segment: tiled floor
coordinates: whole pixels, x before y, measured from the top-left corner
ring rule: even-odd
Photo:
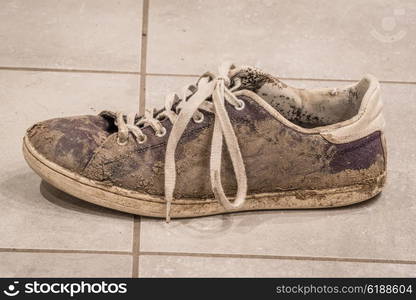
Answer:
[[[369,1],[336,1],[279,0],[250,1],[144,0],[71,0],[58,2],[49,0],[4,0],[0,12],[0,103],[2,123],[0,127],[0,276],[101,276],[105,277],[212,276],[338,276],[416,276],[416,154],[416,131],[414,124],[416,108],[416,4],[412,1],[373,0]],[[281,76],[292,85],[309,87],[345,85],[366,73],[372,73],[381,79],[387,126],[389,154],[389,175],[387,187],[380,197],[359,205],[329,210],[246,213],[177,221],[167,224],[162,220],[135,217],[95,206],[69,196],[42,182],[27,166],[21,154],[21,138],[26,128],[36,121],[57,116],[92,113],[105,109],[130,111],[163,104],[165,94],[195,81],[197,74],[214,69],[220,62],[228,59],[240,64],[256,65]]]

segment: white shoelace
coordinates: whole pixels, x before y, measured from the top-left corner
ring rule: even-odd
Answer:
[[[190,85],[184,88],[182,99],[172,111],[177,95],[172,93],[165,98],[165,110],[155,116],[153,111],[146,111],[145,115],[136,122],[136,113],[127,115],[126,122],[122,113],[116,113],[116,124],[118,128],[118,140],[119,144],[127,143],[129,131],[133,134],[139,143],[146,143],[147,137],[138,126],[145,125],[151,126],[157,136],[164,136],[167,132],[159,120],[164,117],[169,119],[173,126],[168,139],[165,157],[165,188],[166,210],[166,221],[170,222],[170,214],[174,191],[176,184],[176,171],[175,152],[180,139],[191,119],[198,123],[203,121],[204,115],[200,110],[212,112],[215,116],[211,147],[210,166],[210,177],[212,190],[216,198],[228,211],[239,208],[244,204],[247,191],[247,180],[245,168],[237,138],[225,107],[225,101],[233,105],[235,109],[242,110],[246,104],[232,93],[239,85],[229,89],[230,81],[228,74],[232,64],[223,64],[219,69],[219,75],[215,76],[209,73],[201,76],[196,86]],[[221,167],[223,139],[225,140],[234,170],[237,184],[237,193],[233,203],[226,197],[221,180]],[[206,100],[212,97],[212,102]]]

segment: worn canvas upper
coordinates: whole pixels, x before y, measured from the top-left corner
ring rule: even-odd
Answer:
[[[360,125],[357,137],[350,131],[338,134],[339,130],[358,123],[350,121],[361,113],[368,116],[361,111],[366,92],[371,84],[363,81],[354,87],[313,91],[293,89],[270,75],[250,69],[238,69],[231,71],[242,79],[242,85],[235,95],[245,103],[244,110],[237,110],[228,103],[224,104],[232,124],[243,159],[247,176],[248,194],[275,192],[282,190],[326,188],[349,185],[377,177],[385,171],[385,156],[381,124],[371,124],[379,115],[367,108],[369,116],[368,126]],[[114,117],[110,112],[97,116],[84,116],[49,120],[37,124],[29,130],[29,140],[38,151],[48,159],[85,177],[107,184],[154,195],[164,195],[166,146],[173,124],[167,119],[160,121],[167,132],[163,137],[156,136],[150,125],[141,129],[147,137],[146,143],[139,143],[131,133],[125,146],[117,143],[118,132]],[[175,198],[213,198],[213,193],[210,178],[210,151],[215,113],[204,112],[204,120],[200,123],[190,121],[180,139],[175,153],[176,169],[176,179]],[[227,195],[234,195],[237,188],[234,172],[227,149],[224,144],[221,167],[221,181]]]

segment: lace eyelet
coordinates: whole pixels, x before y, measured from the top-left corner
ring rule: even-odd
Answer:
[[[204,114],[202,113],[200,113],[199,117],[194,117],[193,120],[195,123],[202,123],[204,120]]]
[[[239,104],[235,106],[235,109],[238,110],[243,110],[245,107],[245,102],[241,100],[238,100],[238,102]]]
[[[159,120],[161,122],[166,120],[167,118],[167,116],[165,115],[159,115],[157,116],[157,120]]]
[[[117,138],[117,144],[121,146],[123,146],[127,144],[128,143],[128,139],[127,139],[123,142],[121,141],[119,135]]]
[[[137,142],[140,144],[142,144],[146,142],[147,140],[147,136],[143,134],[143,135],[138,136],[137,138]]]
[[[161,137],[165,136],[166,132],[166,128],[164,127],[163,126],[159,132],[156,132],[156,136]]]

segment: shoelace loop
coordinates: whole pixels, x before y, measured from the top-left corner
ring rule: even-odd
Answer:
[[[164,110],[155,115],[154,110],[147,110],[144,116],[136,120],[136,114],[128,114],[125,121],[123,113],[116,113],[116,124],[118,128],[118,143],[123,146],[128,140],[129,131],[133,134],[139,143],[146,143],[147,137],[140,128],[147,125],[152,127],[156,135],[162,137],[167,133],[160,121],[161,118],[168,118],[173,125],[167,142],[165,158],[165,188],[166,210],[166,221],[170,222],[170,215],[176,181],[176,171],[175,152],[179,141],[191,119],[198,124],[204,121],[204,115],[201,110],[213,113],[215,118],[211,145],[210,168],[211,185],[214,196],[223,206],[228,211],[240,208],[245,202],[247,190],[247,180],[245,168],[237,138],[225,107],[225,100],[239,110],[245,109],[245,102],[239,99],[232,92],[239,87],[240,82],[237,81],[235,86],[230,89],[231,81],[228,74],[232,64],[224,64],[220,66],[218,76],[208,72],[202,75],[195,86],[191,85],[185,87],[182,91],[182,98],[178,98],[176,94],[170,94],[166,97]],[[221,180],[221,171],[222,151],[224,139],[230,156],[237,183],[237,192],[233,203],[226,197]],[[211,101],[207,101],[210,97]]]

